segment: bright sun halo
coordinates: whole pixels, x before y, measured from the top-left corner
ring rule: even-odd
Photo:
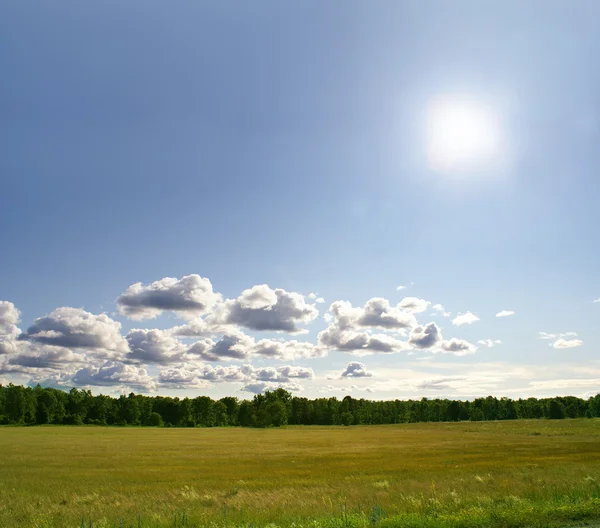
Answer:
[[[500,142],[500,128],[496,115],[490,107],[483,103],[467,98],[440,97],[431,101],[428,108],[426,138],[429,165],[435,170],[449,172],[483,169],[488,168],[499,158]]]

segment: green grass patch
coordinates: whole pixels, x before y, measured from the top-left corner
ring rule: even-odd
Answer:
[[[408,526],[471,527],[572,526],[600,519],[600,419],[552,421],[518,421],[354,427],[290,427],[279,429],[167,429],[46,426],[27,428],[0,427],[0,527],[111,527],[234,526],[327,527]]]

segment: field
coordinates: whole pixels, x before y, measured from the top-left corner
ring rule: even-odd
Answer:
[[[581,420],[488,422],[350,427],[291,427],[279,429],[214,428],[210,429],[129,428],[81,426],[0,427],[0,524],[1,528],[51,526],[203,526],[207,524],[259,526],[274,523],[280,526],[429,526],[573,526],[600,518],[600,419]]]

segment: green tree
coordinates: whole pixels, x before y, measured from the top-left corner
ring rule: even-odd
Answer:
[[[10,423],[19,424],[31,424],[35,423],[36,415],[36,404],[35,397],[31,388],[26,388],[9,384],[6,389],[5,394],[5,406],[6,414]]]
[[[152,412],[149,416],[148,423],[149,426],[160,427],[164,426],[164,422],[161,416],[161,415],[156,412]]]
[[[243,400],[239,406],[238,421],[241,426],[249,427],[256,425],[256,415],[255,411],[254,406],[251,401]]]
[[[215,426],[227,426],[229,417],[227,407],[221,400],[213,403],[213,410],[215,418]]]
[[[225,397],[218,400],[225,405],[227,414],[227,425],[238,425],[238,421],[239,403],[238,398],[234,397]]]
[[[216,422],[214,403],[212,399],[206,396],[200,396],[195,398],[192,402],[193,414],[197,425],[205,427],[214,427]]]
[[[565,419],[565,411],[564,407],[562,403],[556,399],[552,399],[549,404],[548,413],[548,417],[551,419]]]

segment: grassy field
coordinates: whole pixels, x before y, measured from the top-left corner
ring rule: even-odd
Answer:
[[[582,420],[493,422],[352,427],[291,427],[279,429],[173,429],[77,427],[0,427],[0,524],[1,528],[51,526],[84,526],[201,526],[211,523],[225,525],[336,526],[527,526],[570,525],[600,518],[600,420]]]

